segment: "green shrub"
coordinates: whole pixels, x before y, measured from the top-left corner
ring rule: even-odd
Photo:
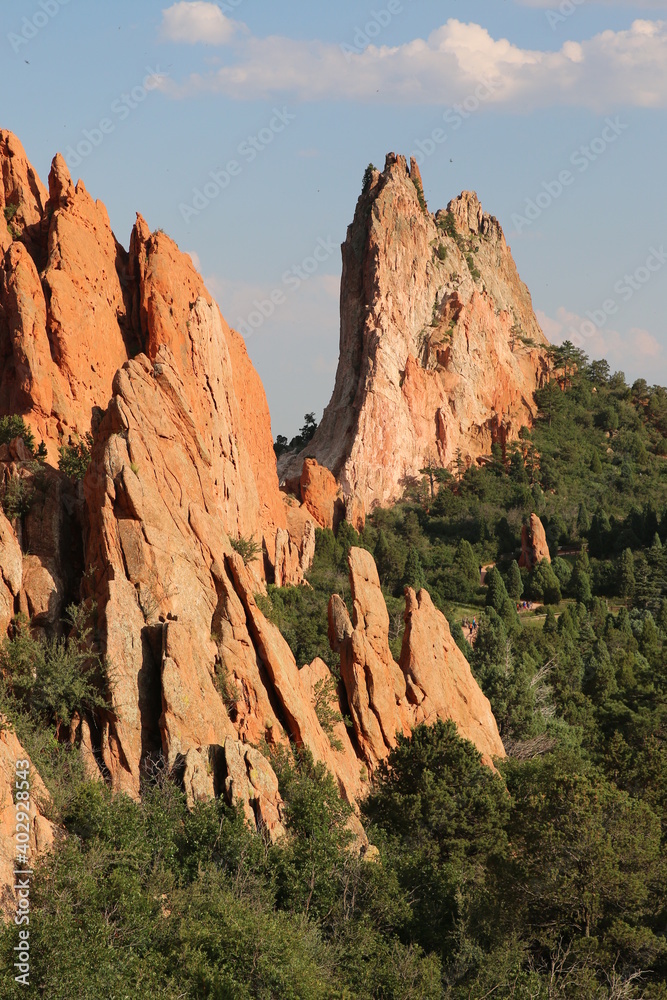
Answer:
[[[91,628],[85,623],[89,613],[85,608],[72,605],[67,609],[67,618],[71,631],[70,637],[44,640],[34,638],[28,620],[22,615],[15,620],[14,637],[5,641],[0,649],[0,675],[10,697],[35,719],[54,725],[69,725],[74,714],[108,706],[102,693],[103,677],[101,658],[90,649]]]
[[[35,490],[26,479],[16,476],[12,476],[2,490],[0,500],[3,510],[7,518],[11,520],[25,516],[29,511],[34,500]]]
[[[316,715],[322,728],[327,735],[331,746],[338,751],[343,751],[343,744],[334,734],[334,727],[343,720],[341,713],[333,707],[332,703],[337,703],[338,698],[337,691],[337,686],[334,678],[330,676],[317,682],[314,692],[314,706]]]
[[[369,163],[364,173],[363,179],[362,190],[365,194],[370,188],[372,182],[373,174],[376,169],[373,163]]]
[[[33,434],[30,428],[26,425],[22,416],[15,414],[12,415],[0,417],[0,444],[8,444],[13,440],[18,437],[22,438],[30,454],[34,454],[35,443]]]
[[[241,557],[246,566],[253,562],[258,560],[262,551],[261,545],[252,537],[240,537],[237,539],[230,539],[233,548]]]
[[[59,469],[74,481],[81,481],[85,476],[91,461],[91,452],[93,445],[93,436],[88,432],[84,439],[72,444],[60,446]]]
[[[427,205],[424,194],[422,185],[417,177],[413,177],[412,180],[417,193],[418,200],[421,208],[425,215],[428,215],[428,210]]]

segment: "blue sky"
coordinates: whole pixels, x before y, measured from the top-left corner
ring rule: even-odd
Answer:
[[[384,0],[317,5],[296,0],[229,0],[222,2],[12,0],[0,8],[0,124],[16,132],[45,181],[53,154],[60,149],[92,194],[106,203],[117,238],[127,246],[136,210],[155,228],[162,227],[194,258],[230,324],[242,328],[269,397],[274,433],[294,434],[305,411],[320,413],[329,399],[337,360],[340,251],[368,162],[382,166],[386,152],[420,153],[426,198],[434,211],[464,189],[476,189],[486,210],[500,219],[545,331],[551,339],[576,338],[592,357],[605,356],[629,377],[667,384],[666,245],[667,0],[466,0]]]

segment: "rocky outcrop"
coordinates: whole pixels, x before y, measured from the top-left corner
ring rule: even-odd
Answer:
[[[10,520],[0,509],[0,641],[5,638],[11,620],[20,612],[30,619],[34,632],[52,637],[62,633],[65,607],[79,598],[79,583],[83,569],[82,506],[75,487],[65,475],[47,465],[35,462],[20,437],[6,445],[0,446],[0,498],[11,516]]]
[[[458,456],[467,463],[489,454],[494,441],[505,446],[536,413],[532,394],[546,376],[545,339],[532,310],[530,296],[518,274],[498,221],[483,212],[475,193],[465,192],[433,217],[426,208],[418,165],[391,154],[382,173],[370,173],[343,246],[340,353],[334,393],[314,438],[299,456],[286,456],[281,463],[282,477],[299,476],[306,456],[329,468],[340,483],[348,509],[358,523],[376,504],[386,504],[400,497],[406,484],[428,466],[450,467]]]
[[[410,588],[406,588],[405,628],[399,665],[405,676],[408,698],[413,708],[412,725],[431,722],[438,718],[444,720],[451,719],[456,723],[459,734],[474,743],[483,756],[485,763],[490,764],[494,757],[505,757],[505,752],[489,702],[472,675],[469,663],[452,638],[448,622],[444,615],[435,608],[427,591],[422,589],[417,594]]]
[[[353,618],[351,622],[342,598],[335,594],[329,606],[329,633],[332,649],[340,654],[340,667],[359,748],[368,767],[374,769],[378,761],[384,759],[396,744],[396,734],[409,735],[411,730],[409,706],[407,702],[405,677],[393,659],[388,643],[389,617],[372,555],[364,549],[352,548],[349,555],[350,580],[353,603]]]
[[[114,374],[141,351],[153,362],[162,346],[170,350],[202,449],[206,452],[212,473],[212,484],[225,531],[233,538],[254,538],[265,554],[258,567],[261,578],[273,579],[278,532],[289,533],[287,516],[279,488],[266,395],[238,334],[229,329],[191,262],[163,232],[152,232],[138,215],[127,253],[114,237],[104,205],[90,196],[81,181],[74,185],[62,155],[53,158],[47,193],[14,135],[0,131],[0,204],[11,217],[2,233],[0,274],[0,414],[20,414],[47,446],[49,463],[57,465],[60,446],[81,442],[95,429],[111,397]],[[309,559],[290,536],[288,560],[283,559],[282,582],[299,583]]]
[[[520,567],[532,570],[542,559],[551,564],[551,558],[544,528],[540,518],[533,513],[528,524],[523,524],[521,537],[522,551],[519,563]]]
[[[482,753],[485,763],[492,764],[493,757],[505,755],[491,707],[472,675],[469,664],[452,639],[447,620],[433,605],[427,592],[406,589],[406,626],[399,665],[394,661],[388,643],[389,619],[373,557],[367,550],[352,548],[348,557],[353,603],[352,621],[342,599],[334,594],[329,605],[329,638],[332,649],[340,654],[341,672],[359,751],[370,771],[374,771],[395,745],[397,734],[408,735],[417,724],[452,719],[461,736],[472,741]]]
[[[10,523],[0,509],[0,572],[2,579],[0,583],[0,635],[4,636],[15,613],[22,585],[23,575],[23,559],[22,550]]]
[[[67,602],[86,598],[96,611],[94,636],[108,675],[109,707],[76,719],[64,737],[81,745],[87,773],[134,797],[140,796],[141,778],[164,766],[181,781],[189,806],[218,795],[238,804],[249,821],[275,841],[285,833],[278,782],[270,762],[272,747],[305,746],[333,775],[341,793],[354,807],[366,790],[365,780],[396,744],[397,735],[430,718],[453,718],[489,760],[502,749],[493,720],[442,619],[424,594],[408,596],[409,634],[400,665],[393,660],[388,641],[389,620],[372,555],[362,549],[351,549],[352,618],[340,598],[332,598],[329,636],[341,659],[341,680],[336,682],[323,660],[298,665],[286,640],[262,610],[267,580],[283,585],[301,582],[313,558],[317,526],[333,528],[344,515],[360,525],[366,512],[361,492],[340,487],[330,469],[312,460],[300,463],[297,500],[279,491],[266,397],[240,337],[228,327],[192,264],[163,232],[152,232],[138,215],[128,253],[116,242],[104,206],[73,181],[61,156],[53,160],[47,194],[11,136],[0,132],[1,197],[6,206],[19,202],[0,266],[0,414],[20,414],[47,446],[47,462],[35,462],[22,437],[0,447],[0,491],[8,517],[0,516],[0,631],[22,610],[38,635],[61,636]],[[82,484],[54,468],[60,447],[86,440],[92,461]],[[417,413],[418,380],[441,376],[406,353],[399,389],[405,406]],[[501,240],[480,214],[480,238]],[[397,185],[400,171],[395,161],[386,179],[388,188]],[[415,172],[402,195],[416,197]],[[352,238],[346,257],[349,275],[356,244]]]
[[[168,347],[162,344],[153,363],[143,354],[128,362],[115,377],[113,400],[100,426],[91,469],[85,483],[88,518],[87,562],[91,569],[91,592],[99,611],[101,637],[111,677],[112,709],[103,720],[99,750],[114,787],[138,796],[142,772],[162,753],[170,767],[193,751],[207,753],[210,746],[226,746],[226,739],[277,745],[292,740],[305,746],[334,773],[343,794],[353,802],[359,791],[358,762],[350,746],[335,750],[319,721],[309,690],[304,688],[294,656],[278,629],[265,618],[253,597],[261,584],[257,573],[234,550],[223,526],[222,501],[216,485],[216,468],[198,430],[176,360]]]
[[[48,193],[34,169],[29,162],[22,145],[16,136],[7,130],[0,129],[0,253],[4,253],[18,235],[32,248],[38,245],[43,213],[48,199]]]
[[[16,855],[17,811],[14,804],[17,763],[30,759],[15,734],[8,726],[6,719],[0,717],[0,918],[11,919],[17,910],[17,901],[13,889],[15,882]],[[58,830],[46,816],[50,803],[50,797],[36,769],[32,765],[28,768],[30,789],[28,860],[32,862],[41,854],[51,848]]]

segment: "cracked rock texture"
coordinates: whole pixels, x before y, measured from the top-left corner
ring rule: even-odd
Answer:
[[[313,458],[332,472],[340,484],[350,520],[359,524],[375,505],[385,505],[399,498],[406,484],[426,466],[450,468],[458,456],[467,464],[490,454],[494,441],[504,447],[536,414],[533,394],[546,377],[545,338],[534,315],[529,292],[520,279],[498,221],[484,213],[475,193],[465,192],[433,216],[426,207],[418,166],[390,153],[384,171],[369,174],[343,247],[340,349],[334,392],[315,436],[301,454],[281,457],[280,476],[288,480],[301,474],[305,458]]]

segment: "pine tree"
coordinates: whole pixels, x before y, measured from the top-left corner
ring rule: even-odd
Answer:
[[[504,601],[508,599],[508,594],[501,575],[496,567],[492,567],[488,572],[486,578],[487,587],[486,604],[487,607],[493,607],[498,613],[502,609]]]
[[[408,554],[404,574],[404,584],[418,591],[425,586],[425,576],[419,553],[415,547],[410,547]]]
[[[628,548],[623,551],[619,560],[617,574],[618,595],[629,598],[633,598],[636,584],[632,551]]]
[[[472,583],[479,585],[480,567],[470,543],[466,539],[462,539],[459,543],[455,554],[454,563],[455,568],[461,573],[464,578]]]
[[[596,557],[600,557],[606,554],[609,544],[611,531],[611,527],[609,519],[605,511],[601,509],[594,515],[589,535],[589,543],[591,554]]]
[[[582,502],[579,506],[577,521],[577,535],[581,538],[588,534],[591,526],[591,523],[588,511],[585,505]]]
[[[516,560],[513,560],[507,575],[506,589],[509,596],[512,600],[517,601],[522,597],[524,587],[520,569]]]
[[[591,600],[592,596],[590,578],[588,574],[583,568],[581,563],[578,559],[569,583],[569,590],[572,597],[579,603],[586,604]]]

